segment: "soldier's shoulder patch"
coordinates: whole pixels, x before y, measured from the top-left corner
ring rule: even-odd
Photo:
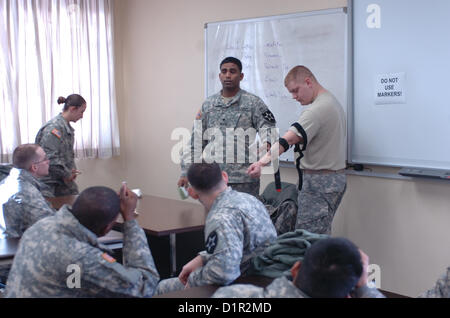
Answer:
[[[55,128],[50,132],[58,138],[61,139],[61,135],[62,136],[60,131]]]
[[[273,114],[270,110],[266,110],[268,111],[265,111],[262,115],[264,119],[271,123],[276,123],[275,118]]]
[[[217,231],[214,231],[210,233],[206,241],[206,243],[205,245],[207,253],[212,254],[214,251],[217,245],[218,241],[218,236],[216,232]]]
[[[195,119],[198,120],[200,120],[202,117],[202,112],[200,108],[196,115]]]
[[[103,259],[110,263],[115,263],[116,261],[117,260],[108,254],[107,253],[103,253],[102,256]]]

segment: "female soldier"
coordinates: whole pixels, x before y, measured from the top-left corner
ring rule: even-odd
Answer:
[[[49,186],[51,195],[56,196],[60,196],[78,194],[78,186],[74,181],[76,177],[80,172],[76,169],[74,158],[74,129],[71,127],[70,122],[75,122],[82,118],[86,107],[86,102],[84,98],[77,94],[71,94],[67,98],[59,97],[57,101],[59,105],[64,103],[63,112],[49,121],[38,131],[35,142],[43,148],[50,160],[49,175],[41,179],[45,184]]]

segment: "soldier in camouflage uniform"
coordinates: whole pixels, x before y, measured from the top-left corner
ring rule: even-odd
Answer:
[[[42,185],[38,179],[48,174],[49,166],[49,162],[43,149],[39,146],[35,144],[24,144],[16,148],[13,153],[13,167],[8,176],[0,184],[0,193],[2,193],[2,201],[0,201],[0,238],[3,234],[9,238],[17,238],[21,237],[24,231],[39,220],[45,217],[53,215],[55,211],[53,209],[40,192]]]
[[[41,180],[50,188],[49,193],[45,193],[46,196],[61,196],[78,194],[78,187],[74,180],[79,172],[76,168],[75,162],[74,145],[74,129],[71,127],[70,122],[75,122],[82,118],[86,107],[86,101],[80,95],[72,94],[66,98],[62,97],[58,97],[58,104],[64,103],[63,111],[44,125],[37,134],[35,141],[38,144],[45,150],[50,161],[49,175]]]
[[[332,220],[346,190],[345,159],[345,150],[346,122],[344,110],[336,98],[318,83],[316,79],[309,69],[303,66],[295,66],[287,75],[285,79],[285,86],[296,100],[305,106],[298,121],[292,125],[286,134],[272,148],[280,154],[289,149],[293,145],[302,145],[302,149],[296,147],[296,161],[299,160],[298,170],[301,171],[299,181],[298,211],[297,216],[296,229],[304,229],[311,232],[329,234],[331,233]],[[271,159],[270,151],[265,156],[248,168],[249,176],[260,177],[261,167],[269,163]],[[300,160],[301,155],[305,156]]]
[[[145,234],[136,221],[134,212],[138,198],[124,184],[120,191],[120,198],[113,190],[103,187],[88,188],[81,193],[71,208],[66,204],[53,216],[41,220],[26,231],[22,238],[7,282],[6,297],[152,297],[159,278],[152,255],[149,249]],[[99,243],[98,237],[107,234],[113,226],[120,211],[124,220],[123,233],[123,266],[110,255],[111,251],[105,246]]]
[[[220,165],[221,169],[229,175],[229,184],[234,190],[251,194],[257,197],[259,196],[260,180],[247,176],[246,171],[251,162],[258,158],[248,156],[252,153],[256,154],[256,147],[250,151],[249,146],[255,138],[257,131],[260,135],[262,144],[265,149],[270,142],[269,137],[276,122],[274,116],[260,98],[250,93],[240,89],[240,82],[243,78],[242,65],[238,59],[229,56],[221,62],[219,78],[223,87],[222,91],[209,97],[203,104],[196,117],[196,121],[201,123],[201,127],[194,126],[192,133],[189,151],[184,152],[181,159],[181,176],[177,186],[187,186],[186,172],[189,167],[189,162],[201,162],[201,153],[195,153],[195,141],[202,143],[198,150],[203,151],[207,146],[212,147],[211,140],[203,140],[208,136],[208,132],[214,135],[220,133],[223,144],[217,145],[216,152],[208,162],[217,161]],[[227,130],[235,131],[234,137],[227,142]],[[244,137],[247,131],[249,137]],[[239,146],[242,141],[243,147]]]
[[[442,275],[437,281],[434,287],[420,295],[419,297],[422,298],[450,298],[450,266],[447,268],[447,272]]]
[[[250,265],[251,258],[262,253],[264,249],[276,239],[276,231],[263,204],[253,196],[235,191],[227,186],[228,177],[226,173],[221,171],[217,163],[211,164],[192,164],[188,171],[188,179],[191,185],[188,190],[191,197],[199,200],[204,206],[207,213],[205,224],[205,251],[200,252],[198,256],[184,266],[178,278],[174,278],[161,281],[156,292],[161,294],[182,289],[186,286],[192,287],[207,285],[225,285],[229,284],[241,275],[245,275]]]
[[[340,298],[350,296],[358,298],[385,298],[376,288],[368,287],[368,270],[369,260],[366,254],[361,251],[352,243],[346,239],[340,238],[330,238],[317,241],[307,251],[303,260],[295,263],[291,270],[292,274],[292,280],[285,276],[277,278],[265,288],[249,285],[238,284],[220,288],[211,297],[218,298],[332,298]]]

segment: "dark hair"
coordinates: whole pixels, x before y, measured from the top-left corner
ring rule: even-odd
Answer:
[[[62,97],[62,96],[57,99],[57,103],[60,104],[65,104],[63,109],[64,111],[68,110],[70,106],[80,107],[86,103],[85,99],[80,95],[76,94],[71,94],[66,98]]]
[[[190,184],[197,190],[204,192],[208,192],[214,189],[222,180],[222,172],[220,166],[215,162],[213,163],[195,163],[190,166],[187,173],[187,177]]]
[[[13,153],[13,166],[20,169],[24,169],[29,170],[31,166],[33,163],[33,161],[38,159],[37,150],[39,146],[40,145],[34,144],[22,144],[15,148],[14,152]]]
[[[329,238],[315,242],[306,252],[294,284],[309,296],[315,298],[344,298],[350,293],[360,279],[363,269],[360,252],[356,246],[350,241],[344,238]]]
[[[228,63],[232,63],[238,66],[238,67],[241,73],[242,71],[242,64],[240,60],[234,57],[226,57],[220,64],[219,70],[220,70],[223,64]]]
[[[81,224],[97,235],[103,234],[104,229],[117,217],[120,211],[120,200],[118,194],[109,188],[101,186],[97,186],[95,187],[90,187],[81,192],[72,207],[72,213]]]

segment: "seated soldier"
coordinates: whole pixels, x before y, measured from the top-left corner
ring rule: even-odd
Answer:
[[[92,187],[83,191],[76,200],[71,208],[66,204],[53,216],[42,219],[27,230],[22,237],[6,285],[6,297],[151,297],[160,278],[158,273],[143,230],[139,227],[134,214],[137,201],[136,195],[123,184],[120,191],[120,197],[111,189],[104,187]],[[98,237],[106,235],[112,228],[120,212],[124,220],[123,229],[123,266],[110,255],[111,251],[98,242]]]
[[[263,252],[264,248],[276,239],[276,231],[266,209],[262,203],[252,195],[235,191],[227,187],[228,177],[227,172],[222,172],[218,164],[197,163],[191,165],[186,176],[191,186],[187,189],[191,197],[200,201],[205,208],[207,214],[205,224],[205,243],[206,251],[200,252],[198,256],[184,266],[178,278],[173,278],[161,281],[157,289],[158,294],[170,292],[185,288],[206,285],[228,285],[241,275],[245,275],[250,263],[251,258]]]
[[[9,175],[0,183],[0,238],[3,235],[9,238],[17,238],[22,236],[23,232],[37,221],[45,217],[53,215],[55,211],[45,199],[41,193],[41,189],[43,186],[38,179],[44,176],[48,175],[49,162],[44,151],[39,145],[33,144],[25,144],[17,147],[13,153],[13,167],[10,171]]]
[[[218,298],[246,297],[255,298],[343,298],[347,297],[370,298],[385,298],[376,288],[367,287],[369,257],[348,240],[343,238],[329,238],[316,241],[306,252],[303,261],[297,261],[291,269],[293,281],[284,276],[277,278],[266,288],[249,285],[238,284],[220,288],[211,297]]]

